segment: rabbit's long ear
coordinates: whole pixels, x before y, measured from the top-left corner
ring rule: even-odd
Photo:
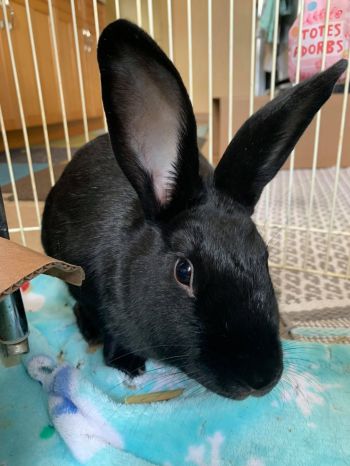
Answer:
[[[216,188],[233,198],[244,206],[252,213],[265,185],[273,178],[284,163],[292,150],[318,110],[330,96],[337,80],[345,70],[347,65],[347,60],[341,60],[330,68],[321,73],[281,94],[258,111],[243,124],[229,145],[215,171],[214,180]]]
[[[98,58],[101,76],[103,102],[112,145],[117,161],[139,196],[146,218],[154,219],[166,212],[174,213],[184,208],[191,200],[200,186],[198,152],[196,136],[196,125],[191,103],[183,83],[177,70],[165,54],[145,32],[135,25],[125,20],[119,20],[108,25],[101,35],[98,46]]]

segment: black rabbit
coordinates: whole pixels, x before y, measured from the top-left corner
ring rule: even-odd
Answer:
[[[195,119],[188,95],[176,68],[151,38],[138,27],[125,20],[119,20],[106,27],[101,36],[98,47],[103,99],[109,131],[80,149],[48,196],[43,217],[42,241],[48,255],[82,266],[87,274],[82,288],[69,288],[77,301],[76,314],[80,329],[87,341],[103,341],[105,362],[134,376],[141,373],[147,358],[164,360],[180,369],[209,389],[224,396],[236,399],[265,394],[278,382],[283,368],[278,308],[268,269],[268,251],[252,220],[251,215],[264,187],[276,174],[315,114],[331,94],[334,85],[347,66],[345,60],[280,95],[257,112],[239,130],[214,171],[198,154]]]

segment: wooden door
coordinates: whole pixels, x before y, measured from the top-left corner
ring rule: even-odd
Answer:
[[[30,0],[30,12],[34,37],[36,54],[38,65],[42,92],[43,96],[46,119],[48,124],[52,124],[60,122],[62,118],[59,99],[58,86],[58,82],[54,59],[51,30],[47,2],[46,0]],[[37,124],[42,124],[41,117]]]
[[[81,59],[84,85],[86,105],[87,114],[89,118],[101,117],[103,114],[100,83],[100,77],[97,60],[97,44],[96,31],[92,1],[78,0],[76,3],[78,18],[77,17],[79,34]],[[98,14],[100,33],[105,25],[105,9],[103,5],[98,4]]]
[[[13,80],[13,76],[10,59],[5,28],[2,8],[0,8],[0,103],[4,117],[6,129],[11,129],[20,127],[20,118],[17,104],[17,100],[15,88]]]
[[[82,109],[79,88],[79,84],[76,57],[75,48],[73,24],[69,0],[56,0],[54,3],[54,11],[58,50],[61,72],[67,116],[67,120],[82,120]]]
[[[57,72],[54,57],[52,36],[47,1],[43,0],[30,0],[30,9],[37,59],[46,117],[48,124],[60,123],[62,119],[62,113],[60,104]],[[37,84],[34,71],[33,58],[30,41],[26,10],[24,0],[11,0],[12,17],[13,25],[11,29],[11,35],[19,84],[27,126],[40,126],[42,122],[37,90]],[[71,12],[69,0],[55,0],[53,4],[55,27],[65,106],[68,120],[76,120],[81,119],[81,106],[80,102]],[[5,29],[1,29],[0,38],[1,75],[0,100],[5,120],[5,125],[7,130],[21,129],[21,125],[18,108],[18,104]]]
[[[28,30],[25,7],[23,2],[11,1],[7,9],[7,16],[10,21],[10,33],[14,54],[18,80],[26,122],[27,125],[36,124],[40,124],[39,117],[40,112],[36,87],[34,69],[32,61],[31,49]],[[1,57],[0,70],[1,75],[0,96],[0,102],[4,116],[6,129],[9,130],[21,128],[21,124],[17,97],[14,80],[14,76],[11,62],[8,42],[4,23],[2,23],[0,38],[0,53]],[[0,16],[3,21],[3,15],[2,6]]]

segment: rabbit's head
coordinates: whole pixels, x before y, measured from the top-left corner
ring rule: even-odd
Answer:
[[[158,238],[156,245],[145,244],[145,251],[141,251],[132,277],[136,303],[141,300],[149,307],[149,316],[140,313],[137,324],[148,336],[153,348],[146,356],[164,358],[213,391],[230,398],[241,399],[251,394],[257,396],[267,393],[279,381],[283,366],[282,350],[279,335],[279,318],[278,307],[268,268],[268,250],[251,218],[252,213],[264,187],[277,173],[315,114],[331,94],[334,84],[346,68],[346,61],[342,60],[326,71],[282,93],[247,120],[229,145],[214,172],[204,180],[200,175],[195,119],[190,101],[182,81],[175,67],[150,37],[136,26],[123,19],[107,26],[100,38],[98,52],[104,106],[112,145],[116,159],[138,195],[145,221],[156,234],[150,237],[151,242]]]

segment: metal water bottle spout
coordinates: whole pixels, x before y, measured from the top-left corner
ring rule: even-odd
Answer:
[[[29,334],[27,320],[23,303],[20,291],[18,290],[13,293],[2,298],[0,302],[0,345],[6,357],[18,355],[29,352],[28,336]],[[9,235],[1,189],[0,187],[0,236],[9,240]]]

